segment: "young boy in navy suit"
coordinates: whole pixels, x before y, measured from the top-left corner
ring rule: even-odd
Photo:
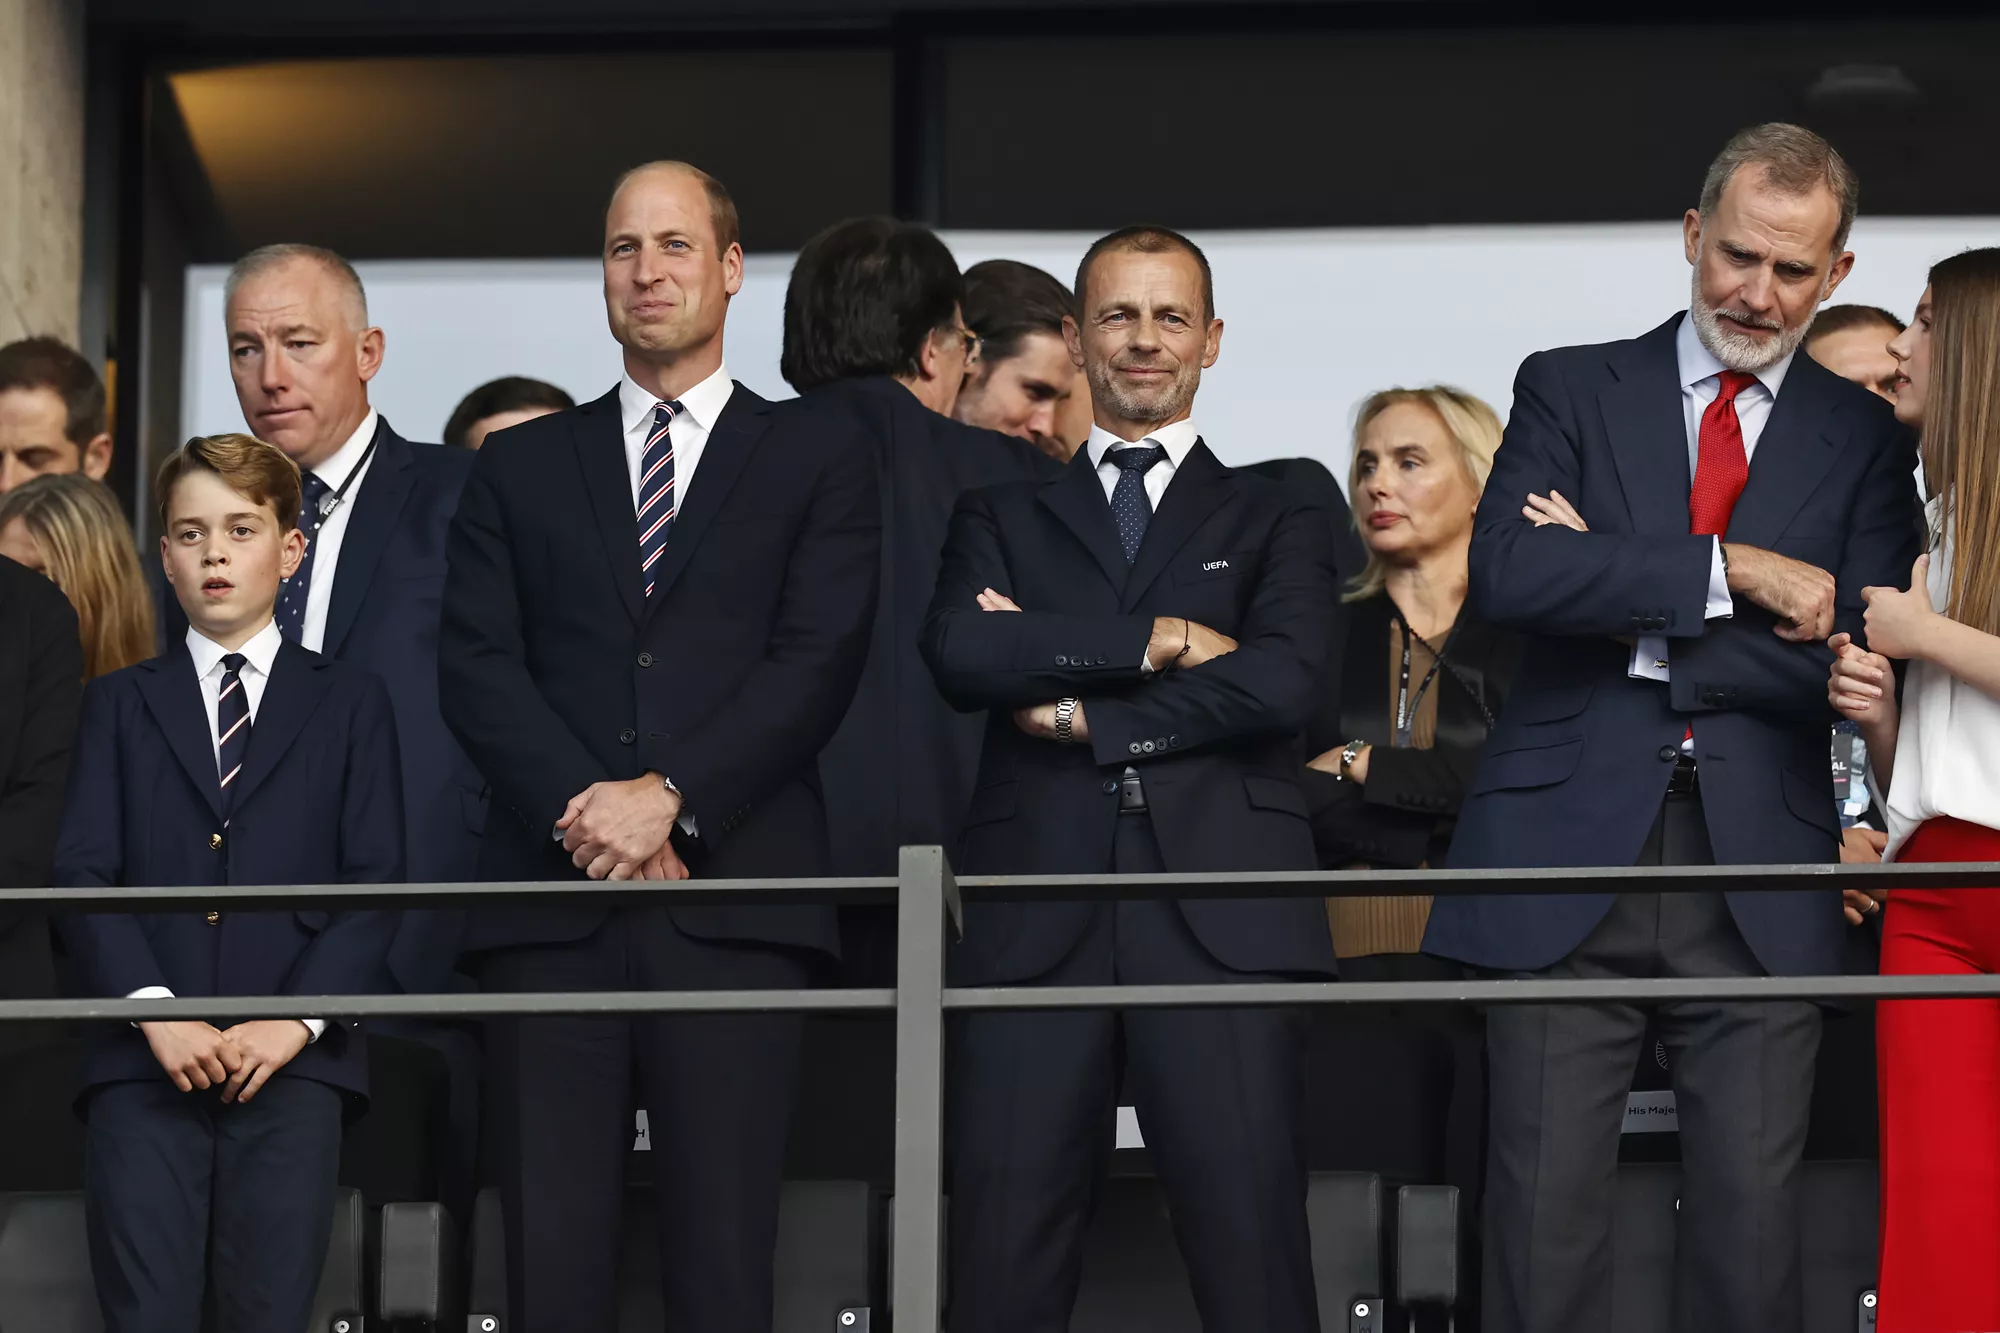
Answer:
[[[306,911],[76,914],[61,928],[76,986],[90,996],[273,996],[268,1016],[222,1028],[194,1019],[107,1029],[87,1053],[79,1112],[87,1123],[85,1203],[92,1265],[108,1333],[195,1333],[208,1284],[221,1333],[303,1333],[310,1315],[329,1237],[343,1118],[364,1104],[366,1057],[358,1031],[315,1014],[313,998],[371,990],[394,933],[393,914],[338,908]],[[273,619],[278,590],[303,557],[300,473],[281,450],[245,435],[190,439],[158,472],[164,573],[190,623],[184,646],[92,682],[86,691],[54,874],[58,885],[168,886],[401,882],[405,872],[398,748],[387,690],[375,676],[284,641]]]

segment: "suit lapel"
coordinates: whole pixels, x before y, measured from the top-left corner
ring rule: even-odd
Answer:
[[[1234,497],[1226,485],[1228,473],[1199,438],[1176,471],[1151,520],[1121,595],[1121,612],[1131,612],[1181,548],[1207,520]]]
[[[1038,489],[1038,499],[1060,519],[1098,563],[1114,591],[1124,588],[1130,572],[1101,483],[1086,446],[1079,450],[1063,474]]]
[[[318,707],[328,688],[323,672],[325,659],[288,641],[280,648],[251,725],[251,733],[232,808],[241,811],[261,783],[268,779]]]
[[[1779,539],[1808,496],[1812,494],[1839,453],[1826,429],[1825,418],[1834,399],[1823,391],[1822,369],[1801,353],[1795,356],[1753,454],[1747,483],[1731,516],[1727,536],[1730,541],[1768,549]]]
[[[712,521],[725,503],[770,423],[770,403],[738,383],[701,449],[698,468],[699,486],[688,485],[655,572],[654,606],[664,603],[666,594],[686,569],[693,552]],[[636,560],[637,539],[635,527],[633,542]]]
[[[576,448],[597,530],[625,607],[636,624],[642,617],[643,603],[638,536],[631,481],[626,458],[618,388],[583,406],[571,424],[573,444]]]
[[[412,491],[411,452],[407,443],[394,433],[385,419],[378,418],[373,457],[366,475],[357,486],[335,569],[322,652],[328,657],[336,656],[362,605],[372,578]]]
[[[1599,403],[1634,532],[1653,535],[1687,535],[1690,525],[1688,502],[1691,489],[1686,430],[1674,344],[1678,318],[1626,348],[1610,366],[1619,381],[1599,393]]]
[[[184,646],[176,646],[173,650],[143,664],[134,677],[142,697],[174,754],[219,823],[223,818],[220,784],[213,738],[209,734],[200,682],[195,675],[192,658]]]

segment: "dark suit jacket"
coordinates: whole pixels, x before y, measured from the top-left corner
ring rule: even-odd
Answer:
[[[36,888],[48,885],[82,690],[83,663],[76,615],[67,599],[51,580],[0,556],[0,888]],[[55,993],[48,924],[45,914],[0,908],[0,998],[45,998]],[[0,1050],[13,1050],[19,1024],[0,1024]]]
[[[864,669],[851,706],[820,759],[836,875],[894,875],[901,845],[948,845],[955,836],[969,799],[983,731],[981,719],[955,712],[941,699],[917,650],[924,617],[936,587],[941,554],[954,503],[969,488],[1056,475],[1062,466],[1018,438],[963,425],[929,409],[897,380],[881,377],[838,382],[779,408],[808,415],[812,429],[852,439],[874,459],[883,528],[878,604]]]
[[[1466,799],[1453,846],[1454,866],[1631,865],[1657,815],[1685,728],[1692,722],[1707,823],[1718,864],[1834,861],[1838,836],[1828,760],[1827,648],[1778,640],[1773,616],[1738,596],[1731,619],[1704,620],[1713,541],[1688,534],[1689,465],[1675,350],[1679,315],[1640,340],[1538,353],[1521,367],[1512,416],[1480,509],[1470,559],[1472,607],[1490,621],[1526,635],[1516,686]],[[1912,441],[1881,400],[1797,355],[1759,441],[1726,537],[1831,570],[1838,582],[1837,628],[1861,636],[1864,585],[1904,586],[1919,545]],[[1485,967],[1534,970],[1564,958],[1609,910],[1608,896],[1440,897],[1431,916],[1426,949]],[[1773,975],[1837,971],[1846,930],[1835,890],[1730,895],[1730,907],[1749,945]],[[1671,687],[1628,677],[1629,648],[1611,637],[1651,634],[1669,637]],[[1554,487],[1572,500],[1592,531],[1533,526],[1519,513],[1525,496]]]
[[[1393,602],[1384,592],[1343,606],[1334,654],[1341,664],[1339,693],[1322,699],[1320,710],[1305,732],[1308,758],[1360,739],[1373,745],[1366,784],[1343,781],[1314,768],[1302,772],[1322,869],[1341,869],[1358,863],[1397,868],[1443,865],[1463,796],[1488,737],[1487,715],[1500,716],[1520,649],[1514,636],[1464,614],[1430,690],[1436,701],[1437,722],[1433,745],[1424,750],[1391,748],[1394,732],[1390,655]]]
[[[925,632],[924,654],[944,695],[956,708],[989,711],[977,782],[955,864],[970,873],[1094,873],[1109,870],[1118,811],[1118,777],[1128,763],[1141,771],[1166,867],[1178,871],[1310,869],[1315,863],[1299,773],[1297,732],[1310,712],[1336,605],[1325,515],[1258,477],[1225,468],[1198,441],[1166,490],[1134,564],[1127,565],[1099,478],[1084,450],[1056,480],[1012,483],[969,493],[958,502]],[[1320,904],[1312,900],[1190,899],[1180,905],[1196,935],[1222,964],[1241,971],[1333,972],[1333,959]],[[1018,981],[1046,972],[1071,947],[1090,917],[1089,904],[970,905],[963,942],[953,952],[953,976],[967,985]],[[1239,640],[1238,650],[1198,667],[1144,676],[1141,664],[1156,616],[1187,616]],[[1072,695],[1082,698],[1091,743],[1067,747],[1028,737],[1013,724],[1012,710]],[[983,613],[974,598],[989,585],[1027,609],[1020,613]]]
[[[413,882],[465,882],[474,878],[486,800],[480,776],[444,723],[439,703],[437,658],[446,535],[472,461],[467,451],[406,441],[380,417],[368,472],[348,498],[351,507],[339,552],[321,652],[376,673],[388,685],[401,747],[408,875]],[[404,912],[388,959],[393,980],[405,992],[448,990],[464,914],[454,911]],[[177,649],[185,639],[186,619],[170,590],[161,587],[162,652]]]
[[[185,648],[95,680],[87,689],[56,857],[56,881],[60,886],[393,883],[405,879],[401,781],[395,724],[385,689],[374,675],[286,643],[276,659],[257,711],[226,830],[210,729],[191,658]],[[135,914],[78,912],[60,922],[73,982],[84,996],[122,996],[147,986],[167,986],[179,997],[352,995],[376,990],[395,926],[394,913],[335,909],[279,912]],[[358,1031],[333,1021],[283,1072],[320,1080],[356,1095],[366,1093],[366,1057]],[[100,1032],[85,1060],[84,1084],[165,1077],[137,1030],[118,1026]],[[274,1016],[293,1016],[293,1006],[278,1004]]]
[[[1366,567],[1368,556],[1367,549],[1356,528],[1350,502],[1335,476],[1323,463],[1311,458],[1281,458],[1246,464],[1241,470],[1271,479],[1290,492],[1329,515],[1333,560],[1342,589]]]
[[[638,537],[616,394],[497,433],[480,450],[452,530],[440,660],[445,718],[489,780],[494,799],[479,868],[486,880],[562,880],[582,877],[550,832],[570,800],[595,782],[658,772],[678,785],[700,837],[674,836],[693,873],[706,877],[824,875],[830,866],[816,757],[847,707],[861,668],[875,602],[880,519],[869,456],[840,435],[817,432],[738,385],[709,437],[661,561],[651,602],[642,597]],[[691,935],[838,950],[832,907],[675,908],[674,922]],[[600,925],[602,908],[479,912],[468,927],[469,950],[581,939]]]

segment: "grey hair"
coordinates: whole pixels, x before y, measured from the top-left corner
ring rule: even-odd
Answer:
[[[1839,202],[1840,214],[1832,248],[1835,255],[1843,251],[1858,208],[1859,182],[1851,167],[1826,139],[1802,126],[1772,121],[1740,131],[1725,146],[1709,166],[1702,189],[1698,211],[1704,222],[1712,217],[1730,180],[1741,167],[1762,167],[1768,187],[1786,195],[1800,196],[1824,186]]]
[[[358,331],[368,327],[367,300],[362,280],[350,262],[331,249],[304,243],[276,243],[257,248],[240,257],[228,272],[224,286],[225,310],[232,303],[241,283],[292,260],[309,260],[323,266],[335,279],[349,299],[353,330]]]

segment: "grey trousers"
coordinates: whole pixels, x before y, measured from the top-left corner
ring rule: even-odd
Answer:
[[[1484,1246],[1483,1311],[1485,1333],[1603,1333],[1613,1327],[1612,1244],[1617,1158],[1625,1102],[1641,1050],[1647,1015],[1630,1006],[1496,1006],[1489,1015],[1490,1127]],[[1762,1004],[1683,1003],[1661,1007],[1661,1036],[1671,1053],[1683,1166],[1676,1258],[1674,1326],[1678,1333],[1801,1333],[1803,1316],[1796,1190],[1821,1027],[1819,1010],[1807,1002]],[[1720,894],[1627,894],[1574,952],[1548,969],[1517,975],[1559,978],[1763,976]],[[1638,864],[1711,865],[1713,859],[1698,797],[1668,799]]]

